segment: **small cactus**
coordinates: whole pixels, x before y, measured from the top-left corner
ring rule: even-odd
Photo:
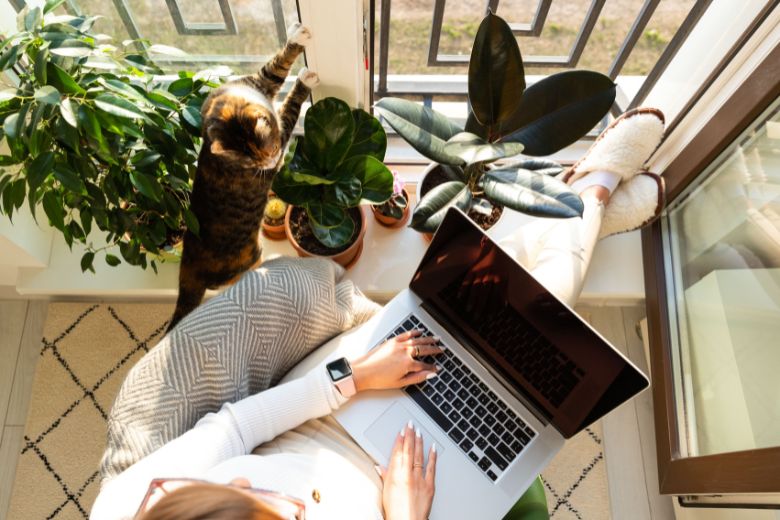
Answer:
[[[274,197],[274,198],[269,199],[266,205],[264,213],[266,217],[270,220],[278,220],[284,217],[285,213],[287,209],[287,204],[279,198]]]

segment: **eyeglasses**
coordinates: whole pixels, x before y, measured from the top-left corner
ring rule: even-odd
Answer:
[[[299,499],[280,493],[268,490],[241,487],[231,484],[225,485],[250,493],[272,509],[281,517],[290,520],[305,520],[305,503]],[[135,517],[148,511],[163,497],[183,487],[195,484],[213,484],[212,482],[196,479],[177,478],[173,479],[153,479]]]

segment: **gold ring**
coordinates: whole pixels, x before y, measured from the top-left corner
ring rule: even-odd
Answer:
[[[422,468],[423,466],[423,464],[419,463],[414,463],[413,466],[415,468]]]
[[[415,359],[419,357],[420,351],[419,346],[415,346],[415,350],[414,353],[413,358],[416,358]]]

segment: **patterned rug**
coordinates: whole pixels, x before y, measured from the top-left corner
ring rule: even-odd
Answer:
[[[69,520],[86,519],[98,490],[97,467],[105,445],[105,422],[108,411],[127,371],[160,339],[173,308],[172,304],[111,304],[53,303],[49,306],[25,429],[24,444],[17,468],[8,520],[44,519]],[[542,474],[552,519],[605,519],[610,515],[605,467],[601,443],[601,426],[597,423],[571,440]]]

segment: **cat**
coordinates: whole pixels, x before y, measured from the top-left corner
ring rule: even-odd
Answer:
[[[258,237],[268,192],[274,175],[282,163],[282,156],[299,116],[301,105],[319,82],[318,74],[303,68],[276,115],[272,102],[285,80],[294,62],[311,39],[311,31],[298,23],[290,27],[286,44],[258,73],[229,82],[212,91],[202,106],[203,140],[189,206],[199,221],[199,233],[185,232],[179,277],[179,292],[175,310],[167,330],[171,330],[180,320],[200,304],[206,290],[235,282],[243,273],[259,265],[261,254]]]

